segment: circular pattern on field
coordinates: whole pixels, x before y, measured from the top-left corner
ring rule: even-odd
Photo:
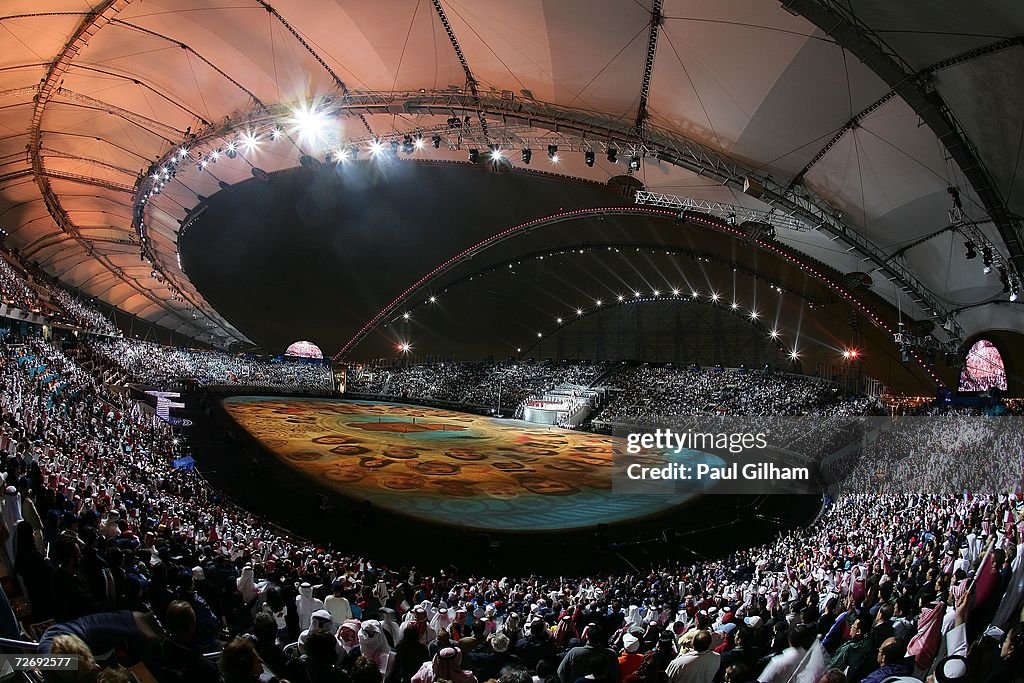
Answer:
[[[430,522],[497,531],[563,530],[627,521],[663,512],[706,490],[708,483],[692,482],[671,493],[643,495],[616,493],[612,487],[613,455],[624,451],[623,439],[532,424],[404,404],[300,398],[232,397],[223,400],[224,409],[236,422],[289,466],[313,478],[317,483],[353,499],[366,500],[383,509]],[[696,450],[668,456],[670,461],[722,466],[722,459]]]

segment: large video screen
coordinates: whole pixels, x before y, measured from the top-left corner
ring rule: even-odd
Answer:
[[[966,357],[960,380],[959,391],[971,392],[986,391],[992,388],[997,388],[1005,391],[1007,387],[1007,381],[1004,363],[1000,352],[990,341],[983,339],[975,343],[971,348]]]

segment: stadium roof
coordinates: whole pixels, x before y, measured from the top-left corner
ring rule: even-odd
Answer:
[[[997,271],[1002,264],[1012,286],[1024,264],[1019,222],[1024,202],[1022,142],[1024,138],[1024,5],[1008,0],[985,3],[868,0],[767,2],[670,0],[282,0],[273,4],[258,0],[6,0],[0,15],[0,218],[10,243],[66,283],[138,316],[187,334],[219,342],[246,338],[210,306],[178,267],[177,233],[209,196],[232,184],[366,145],[422,135],[428,143],[410,157],[465,161],[469,148],[502,147],[518,166],[520,148],[533,149],[532,167],[603,182],[625,173],[631,157],[640,157],[635,175],[652,191],[779,212],[803,223],[806,230],[780,230],[777,238],[845,272],[871,272],[875,291],[917,318],[932,318],[964,337],[984,329],[1024,329],[1022,306],[1009,304]],[[985,275],[980,259],[965,260],[965,240],[992,252],[995,270]],[[958,191],[963,213],[951,216],[951,187]],[[547,145],[558,145],[559,164],[549,162]],[[616,165],[605,156],[609,146],[619,153]]]

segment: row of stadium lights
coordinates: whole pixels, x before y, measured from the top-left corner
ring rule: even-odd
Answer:
[[[488,243],[554,218],[561,218],[577,214],[589,213],[589,209],[576,209],[508,228],[490,237],[449,259],[411,285],[362,327],[358,333],[342,349],[338,355],[344,354],[359,337],[379,322],[382,317],[406,296],[467,254]],[[863,304],[843,288],[834,282],[812,264],[805,263],[775,243],[763,243],[759,240],[759,244],[789,262],[810,273],[836,291],[845,299],[860,310],[882,329],[891,333],[890,327],[876,315],[873,310]],[[688,219],[740,236],[744,236],[739,230],[725,222],[698,215],[690,215]],[[859,349],[852,347],[843,350],[842,355],[845,360],[856,361],[864,356]],[[404,353],[411,353],[412,347],[408,341],[401,341],[396,346],[397,350]],[[647,214],[668,213],[634,206],[631,211]],[[404,320],[410,320],[411,314],[407,312],[402,315]],[[435,303],[437,298],[432,296],[428,302]],[[942,381],[929,372],[940,385]],[[790,353],[796,352],[799,359],[799,351],[793,348]],[[517,347],[517,353],[522,353],[522,347]],[[544,333],[538,332],[538,337],[542,338]]]
[[[681,297],[686,298],[679,289],[671,289],[671,297],[656,289],[646,298],[640,291],[634,290],[633,297],[629,298],[622,294],[616,295],[616,302],[624,304],[632,301],[677,300]],[[604,300],[596,299],[593,306],[589,309],[575,308],[575,315],[580,318],[604,306]],[[843,360],[856,361],[861,358],[861,351],[856,348],[847,348],[842,351]],[[396,351],[406,354],[411,353],[412,345],[407,339],[396,343]],[[793,346],[787,355],[792,362],[800,359],[800,350]],[[776,341],[781,337],[781,332],[776,328],[772,328],[767,335],[771,340]],[[760,313],[755,309],[751,309],[748,314],[750,321],[754,322],[760,318]],[[722,298],[719,293],[712,291],[708,300],[713,303],[718,303]],[[411,320],[412,316],[411,312],[405,311],[401,317],[404,323]],[[742,307],[735,301],[731,301],[729,310],[736,311]],[[700,293],[694,290],[689,298],[694,301],[699,301]],[[438,298],[432,294],[424,303],[436,304]],[[555,322],[557,326],[561,326],[566,322],[564,317],[556,317]],[[537,331],[537,338],[541,339],[545,336],[545,332]],[[517,347],[517,353],[522,353],[522,347]]]
[[[364,148],[358,145],[344,145],[327,152],[324,159],[329,163],[338,163],[358,159],[361,150],[365,149],[371,158],[397,157],[400,151],[408,155],[427,148],[428,140],[421,135],[405,134],[401,143],[396,139],[386,143],[379,138],[372,141]],[[219,147],[195,160],[197,168],[202,171],[219,160],[223,156],[233,160],[241,152],[254,152],[258,147],[263,138],[257,130],[246,130],[227,142],[223,147]],[[160,167],[152,172],[150,177],[154,181],[149,191],[144,196],[144,200],[159,192],[174,176],[180,164],[186,160],[191,160],[189,148],[183,146]],[[315,114],[296,112],[291,119],[294,125],[292,131],[297,134],[300,140],[321,141],[326,122],[321,123]],[[497,163],[506,158],[506,154],[500,145],[489,145],[487,155],[491,161]],[[547,148],[547,157],[552,164],[560,163],[559,146],[551,143]],[[268,137],[274,142],[285,136],[285,128],[279,124],[271,127]],[[608,146],[604,152],[608,163],[618,164],[618,148]],[[634,152],[629,155],[629,167],[633,172],[640,169],[642,157]],[[534,151],[529,147],[524,147],[520,153],[520,160],[527,165],[531,163]],[[595,166],[596,154],[595,150],[584,150],[584,162],[589,167]],[[478,163],[482,157],[479,148],[469,148],[468,161]],[[428,143],[435,149],[439,149],[443,140],[439,134],[433,134]]]
[[[358,159],[361,149],[365,149],[371,158],[378,159],[388,156],[397,158],[400,151],[408,156],[427,147],[427,140],[420,135],[404,135],[402,142],[391,140],[389,144],[379,139],[372,140],[365,148],[355,145],[341,146],[327,153],[324,160],[328,163],[339,163]],[[222,150],[218,148],[201,158],[197,163],[198,170],[205,170],[209,164],[217,162],[222,155],[232,159],[236,157],[239,151],[252,152],[258,147],[260,136],[257,132],[247,131],[236,139],[228,142]],[[487,158],[497,164],[507,157],[505,150],[499,145],[492,144],[488,147]],[[174,163],[170,163],[152,176],[161,188],[169,178]],[[547,158],[554,165],[561,161],[558,145],[550,143],[547,147]],[[642,157],[633,152],[629,157],[628,163],[631,171],[640,170]],[[585,166],[594,167],[596,160],[596,151],[586,149],[583,153]],[[605,151],[607,162],[617,165],[619,150],[608,146]],[[520,150],[520,159],[526,166],[532,162],[533,151],[529,146]],[[481,161],[481,150],[477,148],[468,148],[467,159],[474,164]],[[274,142],[283,136],[283,127],[274,127],[269,136]],[[433,149],[440,149],[442,137],[435,133],[429,140]],[[181,159],[187,157],[187,148],[181,148]]]

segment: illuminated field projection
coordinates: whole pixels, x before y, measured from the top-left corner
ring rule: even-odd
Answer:
[[[664,511],[703,491],[707,484],[695,483],[690,490],[673,494],[627,495],[611,491],[612,447],[622,453],[622,439],[419,406],[375,402],[296,398],[232,397],[222,401],[227,413],[244,429],[293,468],[348,497],[368,501],[382,509],[431,522],[486,530],[505,531],[565,530],[637,519]],[[722,466],[723,461],[714,455],[687,450],[671,460]]]

